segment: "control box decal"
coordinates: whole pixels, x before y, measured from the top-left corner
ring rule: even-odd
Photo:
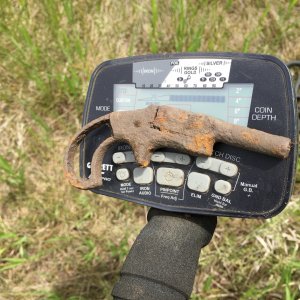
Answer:
[[[224,83],[228,82],[230,73],[231,63],[231,59],[198,59],[159,60],[153,61],[146,61],[133,63],[133,81],[137,88],[223,88]]]

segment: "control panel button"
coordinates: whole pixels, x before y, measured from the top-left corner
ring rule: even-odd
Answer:
[[[125,152],[115,152],[112,157],[113,162],[116,164],[120,164],[125,163],[134,162],[136,161],[134,156],[133,151],[127,151]]]
[[[190,156],[185,154],[177,154],[175,158],[175,160],[177,164],[186,165],[190,164],[191,160]]]
[[[211,180],[209,176],[207,175],[195,172],[191,172],[188,177],[187,186],[192,190],[203,193],[207,192],[209,189],[210,184]]]
[[[221,163],[220,168],[220,173],[224,175],[229,177],[233,177],[233,176],[237,175],[238,171],[238,167],[234,164],[226,162],[222,162],[224,163]]]
[[[168,186],[178,187],[184,184],[184,173],[181,169],[171,168],[162,167],[157,169],[157,177],[156,179],[158,184]]]
[[[220,160],[215,158],[204,156],[199,156],[198,158],[197,156],[196,163],[197,167],[201,169],[206,169],[215,172],[219,173],[220,169],[220,166],[223,161]]]
[[[155,162],[161,162],[174,163],[183,165],[187,165],[190,164],[191,160],[190,156],[185,154],[180,153],[164,152],[154,152],[152,156],[151,155],[151,160]]]
[[[223,161],[215,158],[211,158],[211,167],[210,165],[209,170],[211,170],[211,171],[219,173],[220,171],[220,166]]]
[[[196,160],[196,164],[198,168],[205,169],[209,169],[209,168],[211,165],[211,158],[206,156],[198,156]]]
[[[230,183],[226,181],[222,180],[218,180],[217,182],[216,180],[214,187],[216,191],[217,192],[221,194],[225,195],[231,192],[232,188]]]
[[[222,161],[222,160],[211,157],[203,156],[198,156],[196,160],[196,166],[201,169],[204,169],[212,171],[230,177],[236,176],[238,172],[238,168],[235,164],[227,162]]]
[[[131,162],[136,162],[135,157],[133,153],[133,151],[125,151],[127,152],[123,152],[125,153],[126,161],[125,161],[126,163]]]
[[[165,153],[165,158],[163,162],[176,163],[176,157],[177,153],[165,152],[164,155]]]
[[[113,154],[112,159],[115,164],[120,164],[125,162],[126,161],[125,154],[122,152],[117,152]]]
[[[165,158],[165,154],[162,152],[156,152],[154,153],[153,153],[151,157],[151,161],[156,162],[163,162]]]
[[[153,169],[150,167],[143,168],[139,167],[138,167],[133,170],[133,179],[135,183],[140,184],[150,184],[153,180]]]
[[[126,168],[121,168],[116,171],[116,176],[118,180],[123,181],[128,179],[130,175],[129,170]]]

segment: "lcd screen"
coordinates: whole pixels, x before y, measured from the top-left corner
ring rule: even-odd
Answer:
[[[223,89],[178,89],[174,88],[164,89],[154,88],[148,89],[136,88],[134,84],[114,84],[114,111],[119,111],[134,110],[144,108],[151,104],[158,105],[166,105],[197,113],[201,113],[213,116],[236,125],[247,126],[248,121],[253,89],[254,84],[231,84],[224,84]]]

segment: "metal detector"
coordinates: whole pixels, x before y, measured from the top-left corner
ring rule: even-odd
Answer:
[[[292,193],[297,155],[297,106],[289,72],[285,64],[273,56],[235,53],[181,53],[142,56],[118,59],[105,62],[96,68],[91,78],[83,115],[83,127],[73,138],[66,152],[65,161],[65,173],[71,184],[82,189],[88,189],[96,193],[149,206],[148,223],[138,236],[125,261],[120,278],[112,292],[114,299],[188,299],[191,294],[201,248],[209,243],[214,233],[218,216],[245,218],[270,218],[281,212],[287,204]],[[80,150],[80,177],[74,172],[74,157],[78,146]]]

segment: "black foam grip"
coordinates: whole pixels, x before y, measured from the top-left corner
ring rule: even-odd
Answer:
[[[151,208],[148,214],[148,223],[141,232],[134,243],[126,259],[122,269],[120,279],[116,284],[112,292],[114,299],[137,299],[174,300],[189,299],[192,290],[201,248],[207,245],[210,241],[213,235],[217,222],[217,218],[213,216],[207,216],[191,215],[169,212]]]

